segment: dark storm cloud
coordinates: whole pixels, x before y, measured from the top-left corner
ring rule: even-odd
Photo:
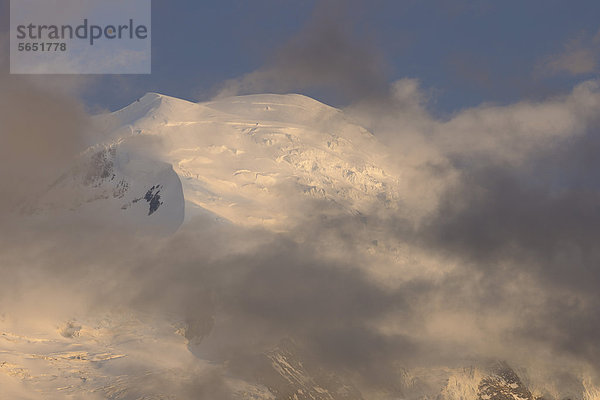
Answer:
[[[215,338],[206,338],[209,342],[214,341],[214,348],[231,358],[273,348],[285,337],[293,338],[308,351],[322,363],[343,369],[387,368],[396,359],[413,351],[413,344],[408,338],[387,336],[378,332],[376,325],[379,320],[391,312],[403,312],[410,316],[410,308],[404,297],[411,291],[385,290],[368,278],[360,265],[343,260],[329,259],[315,255],[314,243],[299,245],[288,237],[259,231],[239,232],[216,227],[209,233],[185,231],[178,237],[165,243],[135,270],[134,276],[145,276],[132,302],[143,307],[153,304],[159,308],[171,307],[174,312],[184,313],[187,319],[202,319],[225,316],[231,321],[216,328]],[[259,244],[237,254],[235,249],[242,248],[249,237],[260,238]],[[192,246],[181,248],[180,241],[196,243]],[[229,243],[219,253],[223,243]]]
[[[567,96],[551,98],[539,103],[524,102],[502,107],[484,105],[458,113],[447,121],[435,121],[422,106],[422,93],[412,87],[414,82],[404,80],[397,83],[396,100],[383,107],[374,107],[372,103],[357,104],[347,110],[396,150],[398,164],[404,178],[414,182],[410,190],[425,194],[412,203],[408,197],[404,204],[409,210],[432,197],[434,206],[412,231],[398,215],[390,215],[387,221],[377,222],[379,231],[399,242],[415,243],[428,254],[439,254],[443,271],[445,264],[457,265],[435,289],[422,292],[413,303],[426,320],[434,321],[437,315],[478,315],[479,321],[471,326],[469,318],[462,320],[470,327],[462,333],[465,339],[476,331],[465,351],[478,353],[481,360],[487,357],[513,360],[543,371],[549,362],[532,362],[546,350],[563,359],[559,364],[575,361],[577,368],[594,365],[600,351],[600,342],[595,334],[600,328],[597,311],[600,301],[600,253],[596,243],[600,233],[600,192],[597,178],[600,123],[596,114],[599,106],[598,83],[594,81],[581,83]],[[449,318],[444,321],[447,330],[454,331],[456,322]],[[432,348],[438,344],[435,334],[424,341]],[[448,345],[439,346],[438,361]],[[460,351],[455,351],[449,358],[460,359]],[[421,360],[427,359],[428,353],[423,351]],[[462,347],[461,339],[452,346]],[[482,348],[478,344],[480,338],[485,342]]]
[[[287,237],[262,231],[244,231],[229,227],[199,230],[193,225],[169,239],[133,237],[78,224],[71,220],[68,232],[29,232],[22,243],[14,240],[1,248],[5,256],[4,272],[15,275],[9,284],[17,290],[5,290],[5,304],[27,309],[18,293],[29,293],[44,282],[29,301],[44,301],[48,304],[74,303],[47,313],[63,319],[68,313],[81,308],[94,312],[125,306],[129,309],[176,316],[186,321],[190,329],[188,338],[193,343],[203,338],[203,351],[215,360],[224,361],[257,356],[278,346],[283,338],[296,340],[301,356],[341,374],[353,374],[371,384],[392,383],[395,378],[394,362],[416,356],[418,344],[406,335],[381,333],[377,326],[380,320],[391,313],[404,316],[408,324],[413,313],[405,298],[423,290],[413,283],[400,290],[385,290],[367,277],[359,264],[316,256],[313,244],[299,245]],[[239,371],[243,375],[257,367],[254,361]],[[259,243],[242,250],[249,238]],[[17,274],[25,265],[27,270]]]
[[[271,92],[278,93],[317,91],[327,90],[333,93],[343,104],[361,99],[381,96],[387,94],[387,67],[385,61],[367,37],[358,35],[354,30],[354,13],[360,12],[360,8],[366,6],[360,2],[350,1],[327,0],[318,3],[310,20],[302,30],[272,56],[263,67],[239,78],[227,81],[219,93],[219,97],[253,93]]]
[[[489,284],[498,287],[514,286],[521,275],[530,276],[543,290],[539,298],[532,301],[536,306],[523,299],[521,305],[527,315],[515,328],[515,333],[533,341],[544,341],[551,348],[561,349],[593,362],[600,353],[600,344],[595,333],[600,327],[596,312],[599,303],[598,288],[600,284],[600,253],[597,242],[600,232],[600,188],[597,181],[598,161],[594,155],[599,149],[598,134],[600,126],[594,121],[582,136],[570,139],[558,146],[533,156],[523,165],[498,165],[487,160],[462,161],[463,178],[460,184],[447,192],[436,215],[425,229],[433,248],[445,249],[465,260],[465,264],[482,271],[489,277]]]

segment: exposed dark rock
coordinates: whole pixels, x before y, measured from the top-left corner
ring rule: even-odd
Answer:
[[[505,362],[501,362],[494,368],[494,372],[489,376],[481,380],[478,389],[478,399],[483,400],[536,400],[532,394],[512,368],[508,366]]]
[[[132,203],[136,203],[142,200],[146,200],[149,204],[149,210],[148,215],[152,215],[163,203],[161,200],[160,194],[162,186],[160,185],[154,185],[149,189],[143,197],[134,199],[133,198]]]
[[[113,172],[114,170],[114,159],[116,156],[116,147],[111,147],[94,153],[91,157],[89,167],[88,167],[83,179],[83,184],[88,186],[99,187],[106,179],[113,180],[115,175]]]

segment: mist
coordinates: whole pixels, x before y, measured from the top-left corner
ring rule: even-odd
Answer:
[[[232,399],[228,378],[252,380],[264,365],[264,354],[280,347],[301,356],[308,368],[330,370],[344,382],[350,382],[365,399],[411,397],[409,370],[480,367],[500,360],[527,371],[527,383],[535,394],[561,398],[568,394],[564,388],[576,381],[583,392],[598,385],[600,254],[595,243],[600,233],[598,169],[600,84],[597,80],[584,81],[563,95],[505,105],[484,104],[441,119],[431,109],[434,94],[411,77],[388,83],[385,64],[372,44],[356,41],[346,22],[335,23],[334,3],[324,3],[310,23],[260,69],[223,84],[218,97],[257,92],[299,92],[325,88],[343,100],[345,117],[360,124],[388,147],[387,165],[398,176],[403,195],[393,207],[357,214],[333,213],[319,200],[304,200],[290,230],[282,231],[215,223],[211,218],[193,218],[172,235],[111,229],[99,219],[82,221],[75,216],[56,218],[25,214],[22,207],[55,181],[93,141],[100,141],[90,117],[76,96],[48,90],[31,80],[0,78],[0,136],[0,177],[4,188],[0,201],[0,323],[20,331],[51,326],[56,332],[107,315],[133,315],[142,320],[166,321],[179,327],[186,342],[186,359],[171,360],[167,350],[130,348],[133,354],[115,375],[162,368],[164,358],[175,364],[178,375],[140,377],[144,391],[124,393],[122,398],[136,398],[152,391],[181,398]]]

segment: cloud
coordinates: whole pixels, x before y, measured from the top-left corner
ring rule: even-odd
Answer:
[[[537,74],[544,76],[552,76],[560,74],[566,74],[574,76],[593,73],[597,71],[600,54],[600,32],[593,36],[583,35],[566,43],[562,51],[549,56],[538,65],[537,70]]]
[[[0,178],[7,189],[0,200],[0,207],[4,212],[11,210],[25,198],[43,190],[49,179],[55,179],[58,171],[63,171],[69,166],[74,156],[87,147],[85,133],[89,128],[88,117],[80,103],[72,98],[40,88],[25,79],[11,76],[0,76],[0,83],[3,89],[0,95],[0,119],[2,123],[0,134],[3,139],[3,144],[0,148]]]
[[[171,237],[136,236],[72,219],[47,221],[33,226],[21,223],[2,226],[4,240],[0,244],[0,295],[3,310],[45,323],[67,319],[74,315],[100,315],[116,308],[185,321],[192,356],[206,357],[220,366],[206,370],[191,361],[182,378],[168,375],[146,383],[148,390],[169,390],[171,395],[228,398],[231,394],[225,380],[232,371],[247,378],[261,365],[258,356],[281,345],[282,339],[291,339],[302,357],[356,385],[365,395],[380,390],[398,398],[409,390],[403,380],[408,368],[430,368],[484,364],[491,359],[504,359],[542,374],[533,381],[543,387],[546,378],[558,370],[569,377],[596,370],[598,354],[600,257],[595,245],[599,226],[597,169],[600,89],[597,80],[579,84],[568,94],[536,102],[520,102],[505,106],[484,105],[461,111],[445,121],[434,118],[426,108],[433,93],[424,92],[416,79],[403,79],[385,87],[371,64],[346,68],[345,62],[366,53],[344,44],[345,36],[317,18],[314,26],[282,52],[289,61],[292,53],[305,54],[296,61],[310,60],[298,67],[279,60],[256,75],[237,82],[243,90],[301,88],[329,82],[355,102],[345,110],[347,117],[363,124],[387,145],[404,189],[399,211],[377,210],[359,215],[320,216],[321,203],[306,203],[306,216],[292,231],[280,233],[215,224],[206,219],[195,220]],[[2,76],[0,100],[1,132],[6,144],[0,150],[0,177],[7,190],[0,201],[1,217],[6,218],[23,197],[34,195],[64,169],[87,142],[88,117],[77,100],[22,79]],[[327,54],[337,42],[341,50],[325,65],[312,56]],[[144,359],[143,367],[156,367],[161,359]],[[322,49],[316,38],[329,38]]]
[[[427,337],[429,349],[435,347],[437,337],[453,342],[458,337],[469,338],[466,352],[481,351],[480,355],[504,354],[508,359],[521,359],[518,352],[526,348],[533,359],[549,349],[579,365],[592,365],[600,349],[600,344],[591,333],[600,327],[594,313],[599,301],[595,288],[599,285],[598,254],[593,244],[598,232],[598,186],[595,179],[598,122],[597,113],[600,97],[598,81],[589,81],[577,85],[570,94],[535,102],[521,102],[506,106],[485,105],[461,111],[444,122],[429,116],[415,80],[396,82],[409,96],[387,102],[387,106],[372,102],[358,103],[346,110],[392,147],[402,177],[410,183],[410,190],[417,195],[402,204],[412,212],[425,209],[414,230],[400,229],[401,237],[386,223],[391,232],[381,235],[416,244],[422,261],[434,255],[438,270],[444,271],[443,283],[428,292],[421,305],[420,315],[426,316],[419,337]],[[389,223],[406,226],[405,220],[396,215]],[[460,348],[465,344],[460,340],[453,347]]]
[[[312,18],[302,30],[275,53],[264,66],[239,78],[229,80],[224,83],[217,96],[222,97],[253,93],[274,92],[272,93],[305,92],[312,90],[330,90],[345,103],[367,97],[378,96],[387,91],[386,72],[386,64],[382,57],[366,39],[355,34],[352,13],[358,6],[357,2],[343,2],[335,0],[320,2],[313,12]]]

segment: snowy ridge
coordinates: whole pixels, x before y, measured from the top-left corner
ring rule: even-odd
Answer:
[[[260,95],[244,96],[197,104],[153,93],[149,93],[125,108],[110,114],[96,117],[96,122],[103,135],[117,150],[130,143],[140,142],[142,137],[155,142],[154,152],[156,161],[171,165],[182,182],[187,219],[199,214],[207,214],[242,225],[261,225],[281,230],[293,225],[298,203],[308,200],[321,200],[337,211],[354,213],[373,207],[394,207],[399,197],[398,180],[381,165],[382,158],[374,159],[373,154],[384,154],[382,147],[364,128],[348,122],[340,111],[301,95]]]

